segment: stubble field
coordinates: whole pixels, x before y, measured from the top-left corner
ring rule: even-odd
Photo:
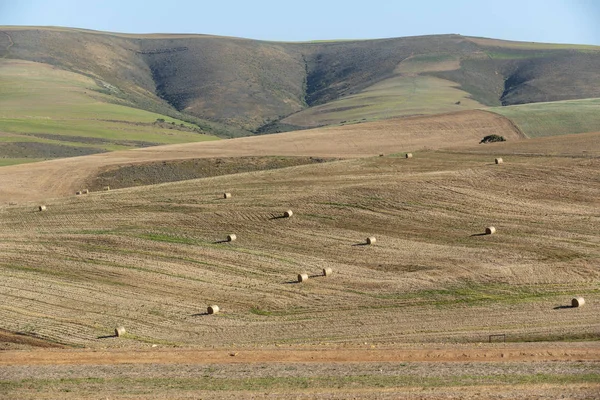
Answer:
[[[25,398],[93,398],[100,393],[112,398],[262,397],[333,398],[492,398],[500,396],[530,398],[568,394],[573,398],[595,398],[599,388],[598,359],[600,252],[600,162],[597,145],[599,134],[571,135],[561,145],[556,137],[523,141],[526,151],[515,144],[520,134],[509,129],[497,131],[514,139],[506,143],[486,145],[467,144],[489,127],[482,123],[482,131],[475,130],[446,148],[415,151],[412,160],[393,149],[418,150],[418,135],[405,142],[390,134],[388,152],[368,147],[360,158],[73,196],[58,197],[64,189],[102,169],[100,162],[66,180],[45,202],[48,211],[36,212],[36,196],[46,188],[31,173],[31,197],[0,209],[0,319],[5,330],[69,347],[84,347],[91,350],[30,350],[34,343],[4,342],[0,380],[8,399],[19,393]],[[216,142],[197,145],[184,158],[210,157]],[[356,143],[320,150],[334,157],[353,152]],[[112,155],[114,164],[132,154],[146,154],[147,149]],[[584,308],[568,308],[574,295],[587,299]],[[111,335],[116,325],[126,326],[128,333],[119,339]],[[214,316],[205,314],[207,305],[218,304],[223,312]],[[494,334],[505,334],[507,343],[486,343]],[[296,283],[298,273],[312,275],[306,283]],[[496,226],[496,235],[482,235],[486,226]],[[28,379],[21,366],[27,364],[35,376]],[[126,371],[117,365],[129,359],[133,366]],[[294,211],[292,218],[279,218],[287,208]],[[374,245],[364,245],[368,235],[378,238]],[[62,371],[58,359],[65,360],[70,372]],[[223,240],[234,232],[238,240],[228,243]],[[240,155],[252,147],[230,149]],[[329,266],[333,276],[318,276]],[[504,158],[504,164],[493,164],[498,155]],[[222,199],[223,192],[232,192],[232,199]],[[191,352],[178,358],[181,349]]]

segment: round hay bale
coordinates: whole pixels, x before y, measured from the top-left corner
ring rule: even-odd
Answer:
[[[42,211],[46,211],[47,209],[48,208],[44,205],[40,205],[38,208],[40,212]]]
[[[84,194],[89,194],[89,190],[87,189],[85,189],[81,192]]]
[[[122,326],[118,326],[120,327],[115,328],[115,336],[119,337],[124,335],[126,333],[126,329]]]
[[[231,193],[230,193],[227,192],[223,194],[223,198],[226,199],[228,199],[232,197]]]
[[[492,226],[488,227],[486,227],[485,232],[488,235],[494,234],[496,232],[496,228]]]
[[[331,268],[324,268],[323,271],[323,276],[328,277],[326,276],[331,276],[333,271],[332,270]]]
[[[411,153],[406,153],[405,156],[405,158],[412,158],[413,156],[413,154]]]
[[[292,210],[286,210],[288,211],[284,212],[284,217],[286,218],[290,218],[293,214]]]
[[[79,195],[83,194],[82,193],[81,191],[78,191],[74,194]]]
[[[106,186],[105,188],[104,186],[104,191],[110,191],[110,186]]]
[[[207,308],[207,313],[213,315],[211,314],[215,314],[219,313],[220,310],[218,305],[212,305]]]
[[[235,234],[230,234],[228,235],[227,236],[227,241],[230,242],[235,241],[237,238]]]
[[[501,158],[496,158],[495,160],[495,164],[501,164],[503,163],[503,159]]]
[[[585,303],[585,301],[583,297],[576,297],[572,299],[572,307],[580,307],[584,305]]]
[[[301,282],[306,282],[309,278],[308,274],[298,274],[298,282],[303,283]]]
[[[374,237],[369,237],[366,239],[366,243],[369,245],[376,243],[376,238]]]

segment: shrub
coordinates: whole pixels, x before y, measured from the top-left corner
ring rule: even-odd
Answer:
[[[496,135],[497,134],[493,134],[491,135],[485,136],[480,142],[480,144],[483,143],[502,142],[507,140],[502,136]]]

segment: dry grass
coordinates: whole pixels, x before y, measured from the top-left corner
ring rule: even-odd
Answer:
[[[403,151],[379,158],[377,150],[371,157],[90,194],[85,198],[70,196],[48,200],[49,213],[32,213],[35,203],[22,202],[0,208],[0,316],[4,329],[41,341],[98,349],[125,348],[123,355],[108,351],[56,353],[5,352],[2,362],[34,364],[36,359],[45,359],[50,372],[60,373],[53,356],[77,364],[116,364],[141,357],[155,364],[248,362],[247,371],[258,371],[256,362],[283,364],[281,354],[263,354],[253,349],[291,347],[287,360],[297,366],[317,355],[325,357],[321,346],[333,346],[326,361],[345,369],[390,357],[388,366],[400,364],[409,353],[396,354],[393,350],[406,345],[425,352],[413,360],[448,359],[454,363],[450,380],[415,373],[415,378],[381,378],[379,366],[372,376],[316,379],[303,369],[286,371],[290,377],[267,382],[246,374],[227,382],[196,378],[155,389],[156,378],[151,372],[135,380],[108,380],[98,385],[91,381],[19,380],[17,366],[11,366],[0,386],[10,396],[47,393],[47,397],[85,398],[126,386],[132,394],[149,393],[156,398],[184,396],[200,387],[218,389],[225,399],[233,393],[250,398],[259,390],[277,390],[284,396],[308,388],[306,397],[339,398],[411,394],[410,386],[438,388],[429,393],[439,397],[542,396],[570,393],[585,398],[598,391],[597,375],[572,371],[568,360],[597,358],[598,342],[562,344],[511,343],[477,346],[492,334],[505,333],[508,342],[597,339],[600,296],[598,288],[600,168],[596,133],[569,137],[560,142],[555,138],[462,147],[441,151],[421,150],[418,157],[407,163]],[[523,373],[502,372],[471,378],[459,373],[471,363],[487,359],[486,368],[514,358],[532,365],[539,353],[554,361],[555,371]],[[289,281],[299,271],[314,271],[318,268],[336,270],[335,279],[314,279],[306,285]],[[142,348],[153,353],[152,347],[218,347],[212,358],[178,349],[143,355]],[[245,239],[231,247],[213,243],[216,229],[233,231]],[[198,312],[198,304],[219,304],[228,311],[213,318]],[[502,235],[472,235],[491,222],[501,228]],[[108,337],[117,321],[131,332],[117,339]],[[372,235],[380,239],[375,246],[358,246],[355,239]],[[586,307],[569,308],[573,293],[586,298]],[[492,161],[499,154],[510,155],[510,162],[499,169]],[[428,343],[449,343],[441,355],[432,354]],[[293,219],[279,219],[283,204],[297,212]],[[111,162],[128,162],[136,152],[115,155]],[[225,202],[216,195],[228,187],[236,196]],[[341,149],[331,146],[330,151],[356,151],[350,146]],[[35,185],[15,179],[10,185]],[[452,389],[473,384],[477,389]],[[100,377],[98,370],[85,376]],[[208,398],[218,392],[207,389]],[[577,352],[578,345],[591,349]]]
[[[575,325],[581,334],[592,334],[597,328],[599,274],[595,266],[600,255],[597,231],[600,190],[600,159],[584,157],[511,156],[511,162],[500,169],[489,161],[500,146],[485,146],[489,154],[477,154],[422,151],[410,164],[402,157],[375,157],[91,194],[83,201],[75,196],[49,201],[52,212],[35,215],[27,203],[3,208],[0,223],[1,272],[0,315],[6,329],[34,333],[41,337],[89,347],[117,345],[101,338],[117,319],[137,335],[118,344],[135,347],[149,342],[185,345],[257,345],[276,342],[311,343],[322,341],[395,341],[410,342],[487,340],[488,333],[505,333],[520,340],[548,335],[569,337]],[[336,279],[315,280],[312,285],[285,285],[299,271],[314,271],[316,266],[336,270]],[[210,325],[198,324],[197,303],[227,305],[228,314]],[[245,240],[229,247],[213,244],[215,230],[225,227]],[[576,311],[553,308],[570,302],[573,292],[583,295],[589,303]],[[502,227],[502,235],[472,236],[491,221]],[[377,236],[377,247],[354,246],[357,237]],[[290,219],[270,219],[280,213],[282,203],[298,212]],[[226,203],[214,196],[227,186],[237,195]],[[266,311],[269,315],[252,314],[253,306]]]

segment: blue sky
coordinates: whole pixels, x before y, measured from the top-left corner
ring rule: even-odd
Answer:
[[[268,40],[297,41],[328,39],[362,39],[450,33],[514,40],[561,43],[600,44],[600,0],[530,0],[476,1],[472,0],[352,1],[307,0],[292,2],[269,0],[228,1],[178,0],[163,1],[92,0],[0,0],[0,25],[21,25],[64,26],[118,32],[141,33],[200,33]]]

